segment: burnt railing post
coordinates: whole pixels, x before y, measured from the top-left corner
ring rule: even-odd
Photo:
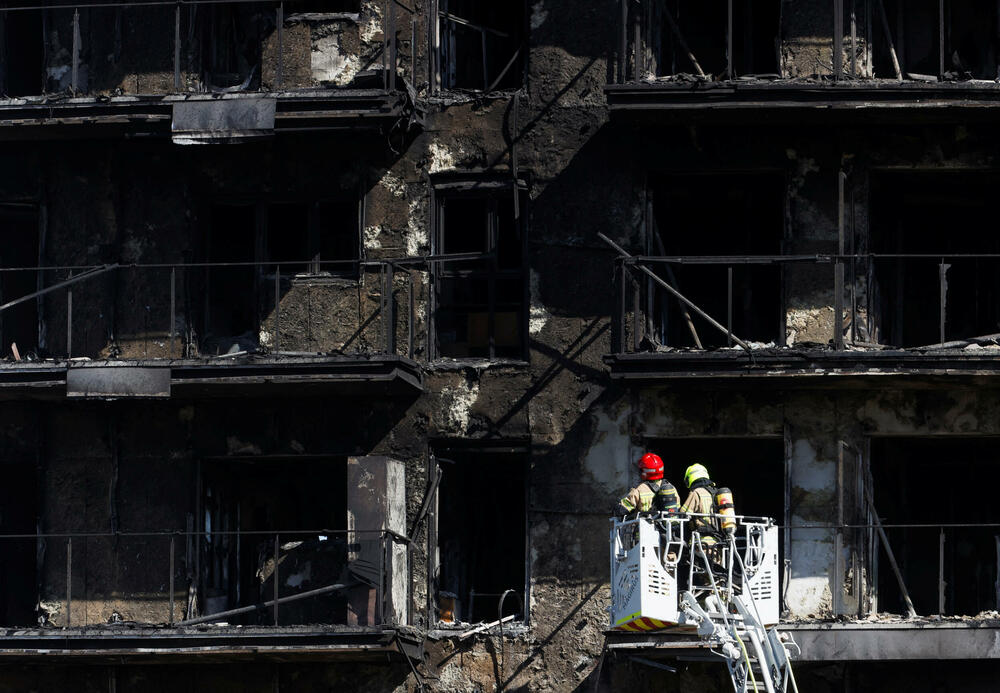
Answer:
[[[171,267],[170,278],[170,318],[169,333],[170,355],[173,359],[176,331],[176,267]]]
[[[625,353],[625,346],[626,332],[625,328],[627,299],[626,293],[627,272],[623,257],[616,257],[613,278],[613,282],[617,282],[618,295],[615,305],[614,323],[612,333],[612,352],[616,354]]]
[[[944,344],[946,340],[946,321],[948,285],[947,280],[947,271],[950,265],[944,263],[944,258],[941,258],[939,266],[939,343]]]
[[[733,346],[733,267],[728,265],[727,270],[727,346]]]
[[[72,537],[68,537],[66,544],[66,626],[69,627],[72,625],[71,617],[72,597]]]
[[[942,525],[939,532],[939,557],[938,584],[938,615],[943,616],[945,608],[945,592],[944,569],[945,545],[945,531]]]
[[[71,90],[74,94],[78,92],[79,88],[79,70],[81,43],[80,29],[79,24],[80,20],[78,8],[74,8],[72,23],[72,44],[71,67]]]
[[[845,171],[840,171],[838,175],[838,254],[834,269],[834,281],[835,285],[834,298],[833,346],[835,350],[843,350],[844,346],[843,314],[844,274],[845,230],[844,206],[846,175]],[[842,7],[838,1],[838,6]]]
[[[413,269],[411,268],[407,271],[408,287],[408,347],[407,356],[412,359],[414,355],[415,323],[414,319],[415,313],[415,291]]]
[[[169,557],[168,561],[169,565],[168,589],[169,595],[169,616],[168,623],[173,625],[175,617],[175,536],[172,533],[169,538]]]
[[[633,352],[638,352],[640,345],[640,332],[641,318],[640,314],[641,302],[640,282],[630,276],[633,288],[632,297],[632,334]]]
[[[274,334],[272,351],[280,351],[280,272],[280,265],[275,265],[274,295],[275,308],[274,321]]]
[[[179,2],[175,5],[174,28],[173,79],[175,91],[180,91],[181,87],[180,61],[181,45],[181,3]]]
[[[273,580],[273,593],[274,597],[273,612],[273,621],[275,626],[279,626],[279,562],[280,540],[280,535],[276,533],[274,540],[274,564],[272,576]]]
[[[394,267],[390,261],[385,264],[383,299],[384,319],[385,330],[384,335],[384,349],[386,354],[394,354],[396,351],[396,343],[395,320],[396,314],[395,307],[395,303],[393,299]]]
[[[66,351],[67,355],[67,359],[72,358],[72,342],[73,298],[73,290],[71,286],[67,290],[67,346]],[[72,271],[70,271],[68,278],[72,279]]]
[[[628,5],[631,0],[620,0],[620,28],[618,66],[617,76],[619,85],[627,82],[627,40],[628,18]]]
[[[284,2],[279,2],[276,9],[277,47],[276,74],[276,87],[280,89],[283,85],[283,44],[284,22]]]
[[[843,5],[843,0],[833,0],[833,12],[834,16],[833,37],[833,71],[834,79],[840,81],[843,77],[843,18],[844,14]]]

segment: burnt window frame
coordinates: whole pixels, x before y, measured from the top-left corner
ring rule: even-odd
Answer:
[[[268,35],[277,29],[274,12],[265,12],[266,3],[245,5],[237,0],[230,2],[217,2],[197,7],[201,14],[197,16],[198,53],[200,60],[200,74],[203,89],[210,92],[244,92],[259,91],[263,83],[263,74],[265,46]],[[236,61],[247,60],[247,75],[236,74],[243,78],[243,82],[235,84],[217,84],[219,76],[235,73],[223,73],[218,68],[218,53],[231,50]],[[236,45],[230,45],[220,37],[221,27],[231,20],[238,34],[231,36]],[[240,52],[244,47],[253,49],[252,59]],[[237,40],[239,30],[247,31],[241,46]]]
[[[519,43],[515,49],[516,55],[501,57],[500,72],[493,79],[497,86],[491,90],[491,84],[485,83],[488,73],[488,66],[484,70],[484,83],[482,88],[450,84],[446,78],[448,66],[444,58],[446,53],[445,42],[453,30],[445,27],[456,24],[455,19],[463,19],[448,11],[448,0],[433,0],[429,11],[432,18],[428,55],[432,56],[431,81],[435,91],[447,91],[452,90],[482,93],[498,90],[516,91],[528,86],[528,66],[530,55],[529,45],[530,35],[530,6],[527,0],[515,0],[522,4],[522,12]],[[489,27],[481,27],[473,22],[466,20],[458,22],[473,30],[480,29],[485,44],[485,34],[489,32]],[[509,77],[513,71],[520,73],[517,85],[500,86],[505,77]],[[503,68],[509,60],[513,60],[506,71]],[[504,2],[510,0],[491,0],[497,2]],[[516,69],[519,61],[521,69]],[[495,30],[495,34],[503,33]],[[484,54],[484,62],[488,62]]]
[[[427,340],[431,359],[450,358],[457,360],[480,359],[525,363],[529,361],[528,330],[530,303],[529,291],[528,236],[530,231],[527,214],[527,205],[529,198],[530,179],[526,176],[515,180],[483,179],[457,179],[439,178],[432,182],[430,206],[431,212],[431,252],[433,259],[430,264],[432,288],[430,295],[430,315]],[[442,210],[442,201],[453,198],[470,199],[490,199],[494,206],[489,211],[491,218],[487,254],[494,266],[487,274],[490,283],[489,330],[489,352],[487,356],[468,356],[452,357],[442,355],[438,335],[438,313],[440,306],[441,279],[471,277],[475,271],[451,270],[445,268],[445,260],[437,259],[441,252],[446,220]],[[496,345],[492,337],[495,325],[495,289],[497,277],[519,274],[521,279],[521,309],[518,324],[521,338],[520,353],[515,357],[496,356]],[[520,226],[521,242],[521,262],[518,270],[502,270],[496,267],[496,210],[501,200],[512,205],[515,211],[514,222]]]
[[[201,331],[198,341],[202,343],[208,337],[211,276],[211,245],[214,241],[213,210],[218,207],[251,207],[254,220],[253,240],[254,252],[254,288],[252,296],[248,297],[255,315],[253,330],[258,334],[262,325],[261,301],[276,280],[285,286],[301,281],[359,282],[364,258],[363,232],[365,195],[359,191],[341,190],[342,195],[302,196],[266,196],[255,198],[244,196],[208,196],[201,200],[199,253],[206,263],[205,294],[200,302],[200,315],[196,321]],[[308,266],[305,272],[279,272],[281,265],[268,259],[268,220],[270,207],[283,204],[300,204],[308,206],[307,237],[310,244],[317,242],[317,246],[310,246],[313,257],[305,258],[305,262],[289,262],[296,266],[304,264]],[[343,262],[344,269],[324,269],[321,254],[322,242],[319,238],[318,211],[323,204],[352,201],[356,203],[356,227],[353,234],[355,245],[355,258]]]
[[[910,52],[915,46],[907,42],[906,21],[906,10],[901,2],[894,0],[886,0],[886,5],[873,5],[869,10],[867,19],[870,27],[870,72],[873,79],[896,79],[891,61],[893,52],[903,81],[926,81],[922,76],[931,75],[942,81],[947,73],[956,73],[956,82],[968,79],[993,81],[1000,76],[1000,57],[995,58],[993,76],[972,74],[970,69],[960,73],[952,58],[969,46],[961,44],[961,36],[957,42],[954,35],[955,0],[944,0],[929,7],[933,16],[931,39],[932,45],[926,59],[931,60],[933,69],[924,73],[911,71]],[[992,16],[987,18],[977,17],[970,22],[994,27],[1000,18],[1000,12],[994,6]],[[1000,55],[1000,35],[994,34],[991,48],[996,56]],[[972,6],[971,13],[974,17],[978,8]],[[972,77],[965,77],[964,73],[970,73]],[[887,24],[889,29],[888,36],[885,30]],[[984,64],[976,67],[988,67]]]
[[[4,12],[0,13],[0,95],[9,98],[14,97],[39,96],[48,92],[49,77],[46,68],[48,57],[47,25],[50,21],[46,5],[40,2],[36,3],[27,2],[24,6],[33,6],[33,9],[24,9]],[[7,54],[9,47],[8,33],[11,29],[9,25],[9,17],[13,14],[20,18],[29,14],[37,13],[42,32],[37,38],[37,45],[39,50],[40,70],[36,76],[37,80],[37,90],[15,90],[20,93],[10,94],[11,77],[8,68],[10,61]]]
[[[521,457],[523,466],[524,542],[524,581],[521,605],[523,620],[518,622],[529,627],[531,623],[532,569],[531,552],[532,546],[530,528],[532,448],[529,440],[516,438],[495,440],[490,442],[460,439],[443,438],[429,441],[426,457],[428,466],[428,500],[426,568],[428,582],[426,592],[426,622],[431,628],[439,624],[438,614],[439,594],[442,590],[440,583],[441,553],[440,549],[441,483],[453,465],[467,464],[467,461],[450,459],[480,454],[496,456]],[[513,464],[517,461],[512,459],[508,464]]]
[[[732,0],[710,0],[717,5],[715,11],[722,14],[717,26],[720,52],[704,52],[700,46],[689,47],[691,36],[703,36],[699,27],[686,26],[683,9],[679,3],[686,2],[702,8],[707,7],[704,0],[661,0],[660,4],[648,0],[630,6],[624,3],[617,24],[620,58],[618,82],[640,81],[650,74],[656,77],[669,77],[681,74],[696,74],[700,68],[713,80],[731,80],[746,75],[783,77],[781,66],[781,19],[780,0],[767,0],[774,4],[770,11],[775,20],[772,46],[759,44],[755,35],[758,29],[766,27],[765,23],[758,24],[746,15],[750,4],[738,5]],[[774,71],[768,71],[755,64],[764,54],[773,51],[767,58]],[[721,55],[722,69],[715,70]],[[695,60],[702,58],[696,67],[691,58],[692,54]]]
[[[756,168],[694,169],[652,169],[647,172],[645,184],[644,231],[643,235],[644,251],[649,256],[663,255],[656,239],[663,240],[669,230],[659,228],[656,218],[655,189],[664,185],[663,181],[670,178],[692,178],[699,179],[772,176],[780,181],[781,196],[785,201],[782,206],[781,228],[778,237],[779,250],[777,255],[784,255],[789,252],[789,243],[793,241],[790,214],[787,201],[791,173],[787,167],[773,166],[761,166]],[[659,293],[660,300],[676,304],[675,299],[667,295],[649,277],[643,277],[640,282],[641,292],[641,309],[652,323],[654,335],[666,346],[680,346],[669,344],[665,330],[666,322],[660,312],[651,310]],[[775,269],[778,273],[778,304],[774,309],[776,325],[775,345],[781,347],[787,346],[788,324],[787,268],[785,263],[777,262]],[[723,249],[712,255],[751,257],[755,256],[736,254]],[[727,315],[715,315],[709,310],[709,314],[720,322],[726,323]],[[700,327],[705,325],[697,315],[692,315]],[[745,265],[734,263],[728,266],[735,268]],[[735,330],[736,337],[748,338]],[[726,292],[727,286],[722,284],[719,289]],[[706,347],[707,352],[719,347]],[[685,293],[682,284],[680,293]],[[755,265],[763,268],[769,265]],[[735,323],[735,303],[733,314]],[[627,345],[621,344],[624,351]]]

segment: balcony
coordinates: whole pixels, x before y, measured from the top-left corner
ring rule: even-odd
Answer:
[[[992,275],[1000,254],[897,254],[893,253],[725,256],[632,256],[620,248],[615,270],[618,297],[611,354],[604,357],[613,377],[633,382],[670,381],[675,384],[711,378],[715,384],[820,388],[863,385],[874,380],[899,387],[920,387],[935,382],[994,383],[1000,372],[1000,336],[994,332]],[[833,305],[810,304],[788,290],[805,282],[834,299]],[[809,321],[808,334],[797,335],[794,325]]]
[[[147,464],[139,478],[125,473],[125,483],[160,491],[145,503],[133,504],[130,497],[113,498],[109,514],[96,523],[76,511],[97,501],[85,492],[48,504],[34,486],[30,461],[12,464],[9,488],[3,492],[5,512],[0,543],[6,559],[0,574],[5,589],[0,604],[0,656],[4,659],[62,655],[78,660],[98,661],[111,656],[133,661],[242,658],[383,661],[393,658],[419,657],[423,642],[410,627],[411,558],[409,541],[403,535],[402,464],[382,457],[315,456],[305,459],[206,455],[202,449],[197,466],[195,498],[164,469]],[[57,454],[45,454],[46,477],[58,485],[83,470]],[[145,532],[128,528],[170,517],[178,519]],[[184,441],[174,441],[169,455],[183,455]],[[27,531],[32,525],[60,528],[56,531]],[[98,462],[86,474],[100,474]],[[92,527],[107,523],[103,532]]]
[[[685,120],[696,110],[700,122],[734,119],[771,122],[777,117],[789,120],[895,122],[901,118],[951,122],[990,117],[1000,105],[1000,88],[994,56],[996,39],[981,29],[996,22],[996,8],[989,9],[987,18],[976,3],[961,0],[911,3],[889,0],[860,5],[835,0],[827,32],[817,25],[814,7],[779,7],[779,1],[744,4],[723,0],[702,3],[685,0],[624,0],[619,4],[617,66],[606,93],[612,112]]]
[[[416,20],[410,9],[393,0],[376,7],[353,0],[319,4],[305,0],[283,3],[248,1],[228,3],[185,0],[170,6],[152,2],[99,3],[44,5],[32,3],[0,10],[0,133],[0,138],[13,139],[133,134],[172,136],[175,142],[238,141],[277,133],[358,128],[380,131],[403,124],[402,132],[420,119],[413,103],[416,53]]]
[[[424,379],[419,361],[427,351],[415,317],[423,281],[419,268],[394,261],[312,261],[300,263],[247,262],[8,268],[0,271],[6,295],[24,294],[0,306],[6,358],[0,362],[0,397],[49,399],[184,398],[257,395],[296,396],[336,392],[343,395],[396,396],[420,393]]]

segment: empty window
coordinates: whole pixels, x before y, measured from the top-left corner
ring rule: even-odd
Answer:
[[[19,10],[0,13],[0,93],[13,97],[42,94],[45,82],[43,17],[41,10]]]
[[[33,268],[39,266],[39,225],[37,209],[32,205],[0,205],[0,268]],[[7,356],[12,355],[15,343],[21,356],[36,350],[38,345],[38,300],[30,300],[7,309],[0,314],[0,352]],[[38,272],[33,269],[0,272],[0,303],[5,303],[31,294],[38,290]]]
[[[321,14],[339,14],[348,13],[355,14],[360,11],[360,0],[299,0],[285,3],[285,15],[302,13]]]
[[[749,174],[663,176],[651,180],[650,191],[654,202],[649,254],[671,256],[780,255],[784,215],[784,179],[780,174]],[[781,269],[774,265],[734,264],[732,268],[732,331],[739,338],[763,342],[778,342],[783,334],[783,306],[781,292]],[[724,264],[676,264],[658,266],[655,270],[689,299],[723,325],[727,325],[730,303],[728,266]],[[727,345],[727,335],[718,331],[692,311],[690,324],[680,303],[658,288],[654,293],[654,334],[664,345],[685,347],[696,346],[695,333],[704,348]]]
[[[257,218],[255,205],[218,204],[212,207],[209,231],[207,235],[208,251],[208,263],[216,263],[206,269],[206,301],[205,305],[203,350],[209,353],[225,353],[234,349],[252,348],[257,339],[257,270],[252,264],[255,260]]]
[[[262,3],[205,4],[198,8],[201,24],[201,39],[203,78],[208,88],[225,89],[257,89],[260,83],[261,61],[263,40],[274,28],[275,17],[273,9]]]
[[[320,460],[236,461],[211,460],[203,462],[202,531],[206,532],[201,544],[201,608],[204,615],[255,604],[274,599],[275,542],[277,538],[279,598],[341,582],[348,565],[348,546],[342,530],[346,529],[346,461],[340,457]],[[347,594],[335,592],[279,605],[279,624],[347,623]],[[245,624],[274,623],[271,608],[225,618],[227,622]],[[330,530],[325,534],[314,530]]]
[[[513,195],[508,191],[504,193],[451,193],[437,196],[437,253],[447,255],[468,253],[489,256],[484,258],[436,263],[436,305],[435,324],[437,356],[450,357],[520,358],[524,357],[525,288],[523,262],[525,249],[523,192],[519,216],[515,216]]]
[[[346,195],[342,197],[312,202],[247,202],[217,203],[211,207],[207,241],[207,262],[214,264],[206,269],[206,295],[202,349],[207,353],[224,353],[233,349],[252,349],[257,345],[258,309],[262,283],[272,281],[277,268],[288,283],[297,274],[352,276],[358,272],[359,246],[359,206],[356,198]]]
[[[329,272],[339,274],[349,274],[357,271],[357,260],[359,256],[358,217],[358,201],[351,199],[310,203],[271,203],[266,209],[267,261],[280,263],[281,274],[289,274]]]
[[[689,55],[693,55],[704,72],[717,78],[727,76],[729,44],[729,3],[724,0],[667,0],[661,7],[651,2],[646,19],[654,24],[654,31],[650,32],[652,56],[660,55],[653,73],[663,75],[682,73],[695,73],[696,69]],[[734,77],[748,75],[777,74],[779,70],[778,54],[780,3],[773,0],[765,2],[732,2],[732,57]]]
[[[647,442],[646,448],[662,457],[665,465],[664,478],[676,485],[682,502],[688,494],[682,476],[689,465],[699,463],[706,466],[713,481],[720,487],[724,486],[732,489],[737,515],[768,517],[780,524],[784,522],[784,474],[785,462],[784,441],[779,438],[732,438],[714,437],[710,438],[684,438],[652,439]]]
[[[39,615],[36,611],[39,584],[37,566],[37,552],[39,548],[33,538],[18,539],[4,539],[1,544],[5,559],[0,566],[0,624],[7,626],[37,626]],[[0,488],[0,534],[17,534],[30,535],[36,533],[38,518],[37,490],[39,477],[36,463],[14,459],[6,459],[3,466],[4,482]]]
[[[503,615],[523,614],[526,579],[525,549],[526,543],[526,454],[469,450],[440,450],[438,460],[442,475],[438,495],[438,551],[440,563],[438,582],[438,609],[443,620],[456,620],[472,622],[497,620],[501,596],[508,590],[514,590],[504,601]]]
[[[439,0],[439,32],[440,36],[441,86],[447,89],[454,88],[484,90],[493,88],[508,89],[521,87],[523,79],[525,49],[524,44],[525,3],[521,0]]]
[[[1000,514],[993,503],[978,498],[971,488],[992,489],[1000,482],[1000,446],[995,438],[877,438],[871,441],[871,466],[875,507],[882,522],[887,525],[932,525],[921,527],[886,527],[886,532],[909,595],[919,615],[939,614],[939,583],[941,530],[933,525],[952,523],[1000,523]],[[944,615],[974,615],[997,608],[997,570],[1000,542],[996,526],[973,527],[944,529]],[[877,559],[878,610],[884,612],[906,614],[901,593],[884,549],[880,547]]]
[[[873,327],[879,342],[896,346],[920,346],[939,342],[942,318],[945,341],[1000,333],[1000,276],[997,259],[968,257],[949,258],[948,254],[1000,253],[1000,241],[995,234],[982,233],[980,229],[990,227],[995,215],[991,205],[1000,177],[992,173],[948,173],[887,173],[873,176],[871,186],[871,249],[876,254],[926,255],[921,258],[884,258],[873,261],[870,303]],[[944,261],[944,287],[941,281],[942,257]]]
[[[873,7],[875,35],[873,41],[875,74],[879,77],[896,77],[889,47],[891,43],[895,50],[897,60],[904,77],[942,75],[952,79],[994,79],[998,78],[998,48],[1000,44],[996,5],[964,0],[944,0],[943,9],[938,0],[884,0],[884,23],[881,15],[880,2]],[[884,29],[887,25],[889,30],[888,37]],[[944,46],[940,45],[943,34]]]

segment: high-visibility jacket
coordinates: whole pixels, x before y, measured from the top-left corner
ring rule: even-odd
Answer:
[[[710,514],[715,513],[714,498],[714,492],[706,485],[695,485],[679,511],[683,513]],[[719,532],[716,518],[695,518],[692,528],[700,533],[702,542],[706,544],[716,544],[716,539],[714,535]]]
[[[679,507],[679,498],[675,487],[669,482],[665,480],[658,480],[654,481],[645,481],[629,491],[619,502],[619,508],[624,515],[635,511],[646,512],[653,510],[663,512],[676,512]]]

